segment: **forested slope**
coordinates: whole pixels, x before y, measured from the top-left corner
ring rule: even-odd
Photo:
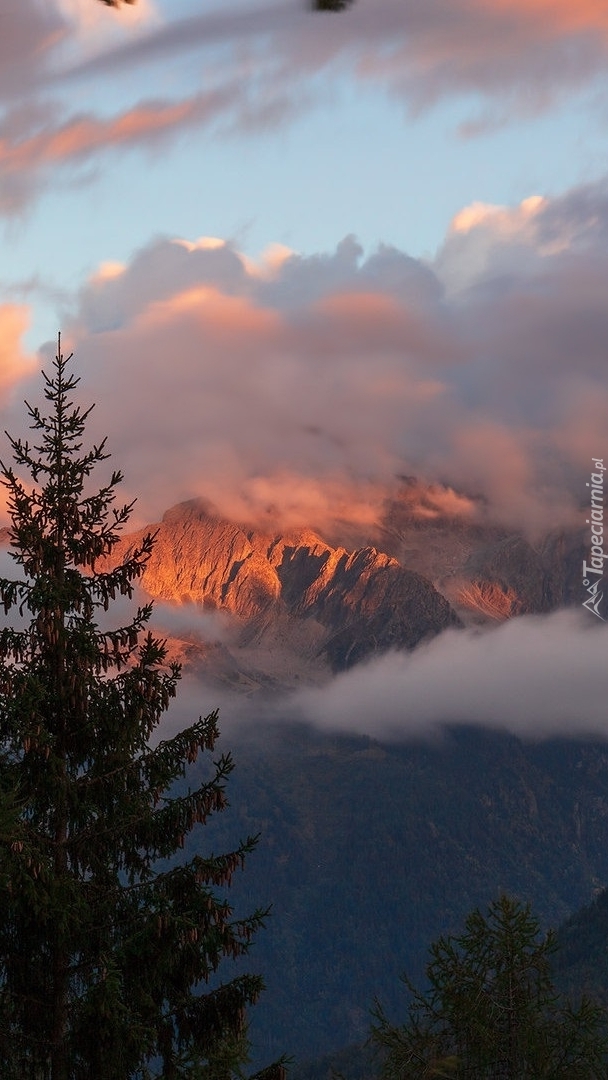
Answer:
[[[378,995],[391,1009],[401,1003],[399,976],[405,970],[417,981],[421,976],[429,943],[442,933],[454,931],[471,908],[485,904],[502,890],[530,902],[544,925],[555,926],[587,902],[608,879],[608,748],[603,744],[562,741],[526,744],[509,735],[457,728],[435,743],[382,744],[366,738],[332,737],[304,728],[280,726],[230,734],[237,766],[228,786],[232,812],[201,835],[206,844],[214,834],[218,848],[246,833],[261,832],[260,844],[243,877],[235,879],[236,895],[244,905],[273,903],[273,915],[267,930],[256,943],[251,957],[265,976],[269,988],[253,1018],[252,1034],[260,1056],[284,1050],[305,1061],[365,1038],[373,996]]]

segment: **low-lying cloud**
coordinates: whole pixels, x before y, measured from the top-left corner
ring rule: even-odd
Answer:
[[[518,736],[532,739],[553,736],[608,736],[606,705],[608,698],[608,671],[605,660],[608,643],[608,628],[584,612],[568,610],[545,616],[521,616],[488,631],[450,630],[410,653],[392,652],[336,677],[327,687],[302,690],[288,705],[289,715],[328,730],[359,733],[397,741],[437,735],[447,724],[466,724],[509,731]]]

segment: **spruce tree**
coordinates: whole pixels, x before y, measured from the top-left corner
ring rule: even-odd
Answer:
[[[154,545],[151,534],[117,566],[110,558],[133,506],[114,503],[122,474],[114,471],[105,485],[95,489],[90,475],[108,456],[104,443],[83,448],[88,410],[72,402],[77,383],[59,341],[51,376],[44,374],[46,409],[27,405],[33,442],[9,436],[14,465],[0,465],[8,496],[12,556],[19,568],[14,580],[0,579],[0,601],[10,619],[0,634],[0,1074],[4,1080],[125,1080],[131,1078],[228,1077],[246,1054],[245,1010],[262,989],[259,977],[240,974],[222,984],[216,972],[222,960],[244,954],[265,913],[238,920],[222,892],[255,843],[251,837],[230,853],[173,860],[189,833],[226,805],[225,782],[233,766],[230,754],[208,762],[203,781],[188,788],[189,768],[201,751],[210,756],[218,737],[217,712],[200,719],[179,734],[151,746],[151,737],[175,694],[180,666],[166,663],[166,646],[148,630],[152,606],[138,606],[129,623],[107,630],[105,614],[118,597],[130,598]]]
[[[577,1007],[559,999],[552,981],[551,960],[556,948],[554,933],[543,934],[528,905],[503,895],[490,904],[486,915],[477,909],[466,918],[464,934],[441,937],[431,945],[427,976],[428,988],[421,992],[403,977],[411,996],[407,1021],[401,1025],[393,1025],[376,1002],[370,1041],[383,1052],[382,1080],[437,1077],[475,1080],[605,1080],[608,1054],[605,1011],[584,995]]]

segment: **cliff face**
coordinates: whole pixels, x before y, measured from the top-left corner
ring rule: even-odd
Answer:
[[[141,583],[151,598],[196,607],[191,619],[185,606],[178,620],[155,616],[155,625],[169,638],[170,656],[224,686],[251,692],[261,688],[285,688],[319,679],[391,647],[410,649],[448,627],[504,620],[517,615],[546,612],[581,601],[581,563],[585,553],[585,537],[581,530],[554,532],[533,542],[514,530],[483,521],[472,501],[448,489],[428,487],[414,480],[404,480],[400,495],[390,503],[370,545],[363,536],[356,551],[328,543],[310,530],[271,533],[221,520],[196,500],[169,509],[160,523],[122,538],[112,558],[121,559],[148,530],[157,532],[156,545]],[[223,625],[201,628],[200,613],[222,613]],[[9,541],[5,529],[0,543]]]
[[[215,518],[199,502],[189,502],[167,511],[158,527],[155,548],[141,583],[150,596],[165,601],[194,603],[230,615],[235,629],[234,645],[238,648],[270,646],[298,650],[308,657],[316,656],[335,670],[346,668],[372,653],[392,646],[410,648],[458,621],[449,604],[424,577],[401,567],[397,560],[370,547],[351,552],[330,546],[310,531],[274,536]],[[122,556],[143,534],[139,533],[123,538],[116,555]]]
[[[413,479],[404,481],[401,493],[388,507],[377,539],[381,546],[403,565],[428,577],[465,622],[483,622],[505,619],[516,615],[547,612],[581,602],[581,566],[585,553],[585,537],[582,529],[548,531],[546,535],[533,541],[514,529],[480,521],[474,513],[450,512],[449,504],[440,508],[433,504],[433,491]],[[456,493],[452,493],[456,506],[460,498]]]
[[[547,612],[561,606],[580,602],[580,566],[584,551],[581,531],[554,533],[534,542],[511,529],[484,522],[462,508],[463,498],[451,492],[453,505],[416,481],[404,482],[401,495],[389,507],[374,544],[353,550],[329,544],[309,529],[291,533],[269,533],[216,518],[200,501],[185,502],[167,512],[158,526],[156,545],[141,584],[154,599],[195,605],[204,612],[222,612],[230,625],[221,647],[194,637],[171,640],[171,649],[186,665],[202,668],[207,676],[248,692],[261,687],[294,686],[301,680],[316,682],[330,671],[344,670],[375,653],[392,647],[410,649],[450,626],[503,620],[521,614]],[[116,554],[122,557],[143,533],[123,537]]]

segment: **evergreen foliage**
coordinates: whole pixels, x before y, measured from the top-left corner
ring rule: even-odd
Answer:
[[[541,1080],[595,1080],[606,1076],[606,1055],[608,1050],[603,1010],[584,997],[578,1007],[559,1002],[552,983],[550,965],[555,946],[554,934],[541,937],[539,925],[528,907],[504,895],[490,905],[486,916],[476,909],[468,916],[462,936],[442,937],[431,946],[427,970],[428,990],[419,992],[404,978],[411,995],[408,1020],[402,1027],[391,1024],[380,1005],[376,1003],[371,1039],[385,1054],[382,1075],[385,1080],[429,1077],[474,1078],[478,1080]]]
[[[59,342],[53,373],[44,376],[48,415],[27,404],[34,443],[9,437],[16,469],[2,464],[1,472],[8,494],[12,556],[21,570],[15,580],[0,579],[0,602],[13,623],[0,630],[0,1069],[3,1080],[143,1080],[156,1075],[224,1080],[246,1057],[245,1008],[259,997],[261,979],[242,974],[222,985],[214,974],[223,959],[244,954],[265,913],[238,920],[220,893],[256,842],[252,837],[226,855],[190,855],[178,865],[169,862],[191,831],[226,806],[225,782],[234,764],[226,753],[211,765],[195,789],[174,787],[202,751],[213,752],[218,734],[216,712],[151,748],[150,739],[176,691],[180,666],[166,664],[166,646],[147,629],[152,606],[139,607],[128,624],[105,630],[104,614],[119,596],[130,599],[154,544],[151,534],[116,567],[108,560],[133,506],[115,507],[119,471],[100,490],[91,489],[90,473],[108,457],[104,444],[82,449],[88,413],[69,400],[79,380],[68,371]]]
[[[578,911],[562,924],[557,931],[558,950],[555,957],[554,968],[556,982],[563,992],[569,994],[576,990],[583,990],[604,1006],[608,1007],[608,892],[604,888],[590,904]]]

